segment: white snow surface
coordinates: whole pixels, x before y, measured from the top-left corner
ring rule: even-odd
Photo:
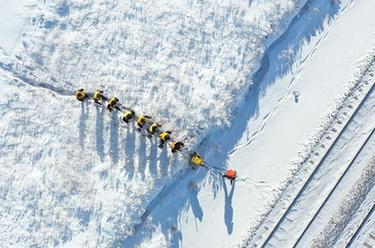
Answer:
[[[314,134],[319,133],[329,120],[330,115],[349,85],[357,78],[362,63],[374,47],[374,28],[375,19],[372,13],[374,2],[342,1],[339,8],[324,0],[314,2],[299,17],[281,40],[274,45],[267,55],[271,64],[258,89],[254,89],[238,109],[238,115],[234,124],[230,129],[213,133],[207,142],[209,146],[205,155],[210,165],[235,167],[239,172],[240,178],[235,187],[231,187],[215,173],[202,173],[190,175],[182,180],[179,185],[166,196],[150,216],[148,222],[130,243],[134,241],[141,243],[154,238],[154,229],[165,228],[172,247],[198,247],[203,243],[208,247],[252,247],[261,245],[273,224],[278,221],[285,208],[278,208],[272,218],[267,218],[267,214],[284,195],[282,191],[290,181],[298,162],[303,159],[302,155],[314,141]],[[259,92],[266,92],[259,95],[259,102],[253,103]],[[303,173],[295,181],[304,181]],[[289,247],[279,243],[275,243],[275,247]],[[375,125],[369,121],[367,128],[369,129]],[[290,233],[281,237],[288,241]],[[323,153],[325,149],[321,148],[315,152]],[[293,92],[298,92],[299,98],[294,97]],[[368,82],[373,85],[373,78]],[[357,49],[347,49],[353,46]]]
[[[292,178],[297,163],[324,125],[343,94],[357,77],[361,63],[375,47],[375,30],[374,1],[344,0],[252,0],[248,1],[210,0],[147,1],[69,0],[44,1],[38,0],[0,1],[0,117],[0,247],[212,247],[253,246],[261,244],[282,212],[275,213],[290,196],[281,193],[292,180],[304,182],[303,172]],[[108,96],[117,96],[122,104],[134,108],[137,113],[150,114],[163,123],[165,129],[175,129],[175,137],[184,137],[187,144],[203,154],[211,170],[191,171],[183,157],[158,149],[156,139],[149,140],[135,131],[134,126],[119,123],[120,115],[88,102],[82,104],[74,100],[73,93],[78,87],[91,91],[101,87]],[[229,166],[239,171],[239,180],[232,187],[220,177],[219,172]],[[321,229],[313,229],[311,237],[319,237]],[[332,214],[338,213],[340,202],[333,207]],[[366,206],[358,209],[367,209],[370,201],[365,199]]]
[[[19,0],[15,1],[9,0],[0,0],[0,48],[8,54],[12,54],[14,48],[19,41],[22,35],[23,29],[27,20],[28,15],[27,10],[24,6],[29,6],[35,3],[34,0]]]
[[[157,149],[155,144],[136,134],[132,126],[125,127],[119,123],[116,113],[110,114],[91,103],[78,104],[72,95],[76,88],[91,90],[103,87],[108,96],[117,96],[123,104],[132,107],[139,113],[149,113],[166,123],[165,128],[175,128],[179,135],[186,134],[193,137],[190,146],[199,143],[211,128],[228,126],[232,112],[252,84],[252,76],[259,67],[265,50],[283,31],[305,1],[301,0],[262,1],[126,1],[54,1],[18,2],[16,7],[2,8],[2,12],[11,25],[1,24],[1,35],[10,39],[1,44],[0,69],[1,99],[0,150],[0,171],[1,212],[0,246],[38,246],[99,247],[118,246],[131,234],[149,202],[160,190],[186,164],[182,159]],[[168,244],[164,230],[159,230],[154,239],[161,247]],[[12,37],[7,34],[7,27],[11,28]]]
[[[28,27],[23,34],[22,43],[18,44],[16,52],[22,59],[22,63],[29,66],[34,70],[40,69],[37,74],[43,82],[52,84],[72,91],[79,87],[92,91],[103,84],[107,94],[116,96],[126,105],[133,107],[136,111],[154,114],[158,118],[170,123],[179,131],[191,134],[201,134],[203,130],[228,123],[233,109],[251,83],[248,77],[258,69],[263,52],[270,41],[267,37],[277,37],[285,27],[287,23],[305,0],[229,1],[201,1],[193,0],[171,1],[93,1],[81,0],[72,2],[67,1],[41,2],[30,10],[31,15]],[[51,77],[57,80],[51,82]]]

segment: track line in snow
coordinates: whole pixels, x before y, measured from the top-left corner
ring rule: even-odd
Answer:
[[[260,247],[265,247],[278,230],[283,222],[286,220],[288,215],[296,204],[300,198],[303,194],[305,190],[310,183],[318,172],[328,156],[331,152],[342,135],[346,130],[363,105],[367,100],[371,94],[375,87],[374,82],[367,92],[365,96],[358,105],[357,107],[344,126],[336,137],[333,142],[324,155],[312,172],[290,204],[282,216],[277,223],[272,229],[271,233],[270,233]],[[333,137],[327,136],[331,139]]]
[[[372,215],[375,211],[375,205],[373,205],[373,206],[369,211],[361,223],[356,231],[351,238],[349,242],[346,246],[346,248],[352,247],[351,246],[361,232],[363,228]]]
[[[32,72],[25,68],[24,70],[25,70],[23,74],[17,72],[14,68],[12,64],[6,64],[2,62],[0,62],[0,68],[1,68],[11,74],[12,75],[8,75],[4,74],[8,77],[12,77],[12,79],[17,79],[21,82],[28,85],[39,88],[43,88],[63,96],[73,96],[75,92],[63,88],[54,86],[54,85],[46,83],[39,81],[39,78],[32,73]],[[36,79],[32,79],[32,78],[27,76],[27,72],[28,73]]]
[[[347,173],[350,169],[364,148],[366,146],[373,135],[375,131],[375,129],[372,130],[372,131],[361,146],[345,170],[336,183],[323,202],[316,213],[314,214],[312,218],[299,237],[293,246],[294,247],[296,247],[299,243],[306,232],[319,214],[330,198],[342,181],[342,180],[346,175],[347,177]]]

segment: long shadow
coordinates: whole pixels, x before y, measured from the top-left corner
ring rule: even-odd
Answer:
[[[227,187],[224,177],[223,179],[223,186],[225,197],[225,206],[224,221],[226,225],[228,234],[231,234],[233,230],[233,212],[232,201],[235,185],[235,181],[232,186],[229,195],[228,192]]]
[[[127,127],[127,132],[126,137],[124,141],[125,157],[125,170],[127,171],[128,177],[131,180],[134,176],[135,164],[134,166],[135,146],[135,130],[134,126],[130,123],[128,129]]]
[[[243,99],[238,103],[238,107],[233,111],[232,115],[230,128],[220,128],[212,129],[201,142],[198,146],[198,148],[204,156],[209,165],[214,165],[217,171],[224,170],[228,156],[235,147],[245,132],[250,119],[258,117],[259,113],[259,100],[266,93],[266,89],[276,82],[277,79],[292,71],[293,67],[297,61],[302,64],[304,60],[298,61],[298,55],[303,45],[323,30],[323,26],[325,22],[331,22],[340,9],[339,2],[320,0],[310,0],[302,7],[297,15],[293,19],[286,30],[266,51],[262,60],[261,66],[256,73],[250,73],[247,77],[247,81],[252,82],[243,95]],[[157,212],[147,224],[147,227],[154,226],[161,226],[164,235],[167,240],[171,241],[171,247],[180,247],[179,241],[182,241],[182,233],[177,229],[172,236],[170,226],[177,226],[181,210],[194,201],[194,197],[189,196],[189,192],[186,192],[187,185],[187,181],[192,179],[192,173],[187,174],[182,173],[173,179],[179,182],[172,182],[168,188],[164,189],[165,193],[159,194],[166,198],[171,195],[184,195],[183,199],[176,200],[173,205],[169,205],[167,213],[153,206],[153,211]],[[229,194],[224,182],[223,188],[225,195],[225,209],[224,220],[227,227],[228,234],[231,234],[233,230],[233,215],[232,200],[234,189],[234,184]],[[142,228],[146,227],[141,225],[136,230],[136,234],[126,240],[123,244],[128,244],[135,240],[140,240],[150,236],[150,232],[142,232]],[[214,173],[210,175],[210,183],[215,194],[221,189],[218,175]],[[201,183],[207,174],[207,170],[200,170],[194,174],[194,179],[197,183]],[[212,150],[211,144],[221,144],[216,150]],[[200,217],[200,212],[195,203],[196,209],[196,213]],[[153,204],[158,199],[154,199],[150,202]],[[171,224],[165,224],[166,218]],[[293,84],[293,78],[289,84]],[[146,217],[152,214],[147,213]]]
[[[158,149],[157,145],[155,141],[155,139],[151,139],[150,146],[150,152],[148,158],[149,168],[150,174],[154,177],[158,176],[157,175],[157,155]]]
[[[109,154],[114,164],[117,164],[119,157],[119,152],[118,135],[119,123],[116,112],[112,113],[111,112],[110,131],[110,143]]]
[[[168,156],[167,149],[164,147],[162,151],[160,152],[159,157],[159,161],[160,175],[163,176],[168,176],[168,170],[170,163]]]
[[[189,191],[190,205],[192,209],[194,216],[200,221],[202,221],[203,217],[203,211],[199,203],[197,195],[199,190],[199,189],[197,185],[194,181],[191,181],[189,185]],[[197,227],[196,228],[197,230]]]
[[[96,111],[96,149],[101,162],[103,162],[104,154],[104,139],[103,134],[104,130],[103,119],[103,109],[101,106],[95,105]]]
[[[86,102],[82,102],[81,105],[81,109],[79,125],[79,144],[82,150],[83,149],[84,149],[85,140],[86,136],[86,127],[88,115],[88,110]]]
[[[140,139],[138,153],[138,170],[143,180],[145,177],[145,170],[147,162],[147,155],[146,148],[147,150],[146,143],[146,138],[143,133],[139,134]]]

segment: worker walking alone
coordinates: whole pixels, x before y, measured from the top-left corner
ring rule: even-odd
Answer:
[[[226,173],[222,175],[224,177],[228,179],[229,181],[230,179],[230,182],[231,186],[237,177],[237,172],[233,169],[229,168],[226,172]]]
[[[88,100],[88,96],[87,93],[83,90],[85,89],[80,89],[76,91],[75,95],[77,99],[78,100],[82,102],[86,100],[87,98]]]
[[[160,140],[159,148],[163,148],[165,141],[166,143],[169,139],[170,141],[171,135],[172,132],[170,131],[164,131],[162,132],[161,132],[159,136]]]
[[[109,99],[107,107],[108,110],[111,111],[114,109],[112,108],[116,108],[116,105],[119,101],[119,99],[115,97],[113,97]]]

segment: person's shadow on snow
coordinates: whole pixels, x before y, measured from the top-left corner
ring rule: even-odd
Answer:
[[[228,191],[227,187],[224,176],[223,179],[223,187],[225,195],[225,205],[224,220],[227,227],[227,230],[228,234],[231,234],[233,230],[233,213],[232,200],[235,186],[235,182],[233,182],[233,184],[231,187],[230,193],[228,195]]]
[[[119,146],[118,141],[119,137],[118,132],[119,134],[119,124],[116,111],[111,113],[110,130],[110,141],[109,154],[114,164],[118,164],[117,163],[119,159]]]
[[[196,182],[192,181],[189,184],[189,190],[190,202],[193,213],[196,218],[201,222],[203,218],[203,211],[199,203],[199,201],[197,195],[199,190],[197,185]],[[197,226],[196,227],[197,229]]]
[[[86,133],[86,121],[88,117],[89,108],[88,107],[86,102],[82,102],[81,105],[81,109],[79,125],[79,142],[81,149],[84,149],[84,145],[86,136],[85,131]]]
[[[104,152],[104,136],[103,132],[104,132],[103,113],[103,107],[101,106],[95,105],[96,113],[96,138],[95,136],[96,144],[96,149],[99,156],[101,162],[103,162],[104,157],[105,153]]]

